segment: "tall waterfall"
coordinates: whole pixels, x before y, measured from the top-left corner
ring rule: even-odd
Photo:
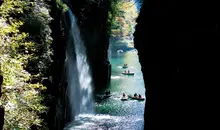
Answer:
[[[67,78],[68,85],[67,86],[66,93],[67,97],[66,102],[67,100],[66,117],[68,121],[73,121],[76,115],[88,113],[93,113],[93,106],[92,85],[92,80],[90,72],[90,67],[87,60],[87,56],[85,46],[83,41],[81,38],[80,34],[80,30],[77,24],[77,20],[70,9],[69,9],[65,16],[65,22],[70,24],[66,26],[69,30],[67,45],[66,50],[66,57],[65,61]]]

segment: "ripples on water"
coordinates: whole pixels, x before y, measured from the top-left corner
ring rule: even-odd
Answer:
[[[143,130],[144,128],[143,123],[143,119],[138,116],[113,116],[101,114],[93,115],[88,115],[84,114],[86,115],[80,115],[76,117],[75,121],[67,125],[67,127],[63,129],[66,130]]]
[[[132,66],[129,66],[129,67],[124,70],[131,68],[136,68]],[[122,66],[118,66],[116,67],[122,69],[123,67]]]
[[[121,93],[117,92],[114,92],[110,98],[103,99],[100,101],[96,101],[95,105],[96,111],[96,113],[100,113],[98,114],[81,114],[75,118],[75,121],[68,124],[66,126],[63,130],[143,130],[144,128],[144,116],[143,118],[145,101],[129,100],[125,101],[121,101]],[[100,97],[104,95],[96,95],[96,97]]]
[[[74,122],[69,123],[64,130],[144,130],[144,113],[145,101],[129,100],[125,101],[121,101],[122,92],[133,95],[135,93],[140,94],[145,98],[145,91],[143,78],[140,65],[138,61],[138,57],[136,53],[132,52],[127,52],[118,57],[112,57],[110,58],[112,65],[112,70],[111,81],[110,85],[105,89],[103,89],[96,93],[95,97],[95,114],[91,115],[80,115],[76,117]],[[120,74],[126,69],[122,69],[122,65],[127,63],[129,67],[128,69],[135,72],[135,76],[127,76]],[[105,90],[110,90],[112,96],[108,98],[103,98],[104,96]]]

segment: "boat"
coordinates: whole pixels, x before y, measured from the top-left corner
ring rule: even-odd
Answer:
[[[143,98],[136,97],[129,95],[127,96],[130,98],[136,100],[141,100],[142,101],[146,99],[142,97]]]
[[[108,98],[112,96],[111,94],[107,95],[103,95],[103,98]]]
[[[128,100],[128,97],[126,95],[125,97],[121,97],[121,100],[124,101]]]
[[[121,67],[125,69],[129,67],[127,66],[123,66],[124,67]]]
[[[134,75],[135,73],[134,72],[130,72],[128,73],[122,72],[122,74],[127,75]]]

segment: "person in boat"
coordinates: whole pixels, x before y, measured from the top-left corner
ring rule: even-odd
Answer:
[[[130,73],[129,69],[128,71],[128,75]]]
[[[137,93],[136,94],[135,92],[134,97],[137,97]]]
[[[124,98],[126,96],[124,92],[123,95]]]
[[[104,94],[109,95],[109,91],[108,90],[104,92],[106,93]]]
[[[139,95],[139,96],[137,97],[142,98],[140,94]]]
[[[127,63],[126,65],[125,63],[123,67],[127,67]]]
[[[124,73],[126,74],[127,73],[125,69]]]
[[[110,93],[111,95],[110,90],[108,90],[104,93],[107,95],[110,95]]]

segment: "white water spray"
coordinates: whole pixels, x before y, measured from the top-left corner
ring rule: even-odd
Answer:
[[[69,8],[66,18],[66,22],[70,21],[69,33],[66,50],[66,58],[65,63],[66,67],[67,81],[68,83],[66,91],[67,98],[66,119],[69,121],[75,120],[74,119],[76,115],[88,113],[93,113],[93,108],[92,87],[92,80],[91,76],[90,67],[87,60],[87,56],[85,46],[83,40],[81,39],[80,32],[79,28],[77,24],[77,20],[70,9]]]

